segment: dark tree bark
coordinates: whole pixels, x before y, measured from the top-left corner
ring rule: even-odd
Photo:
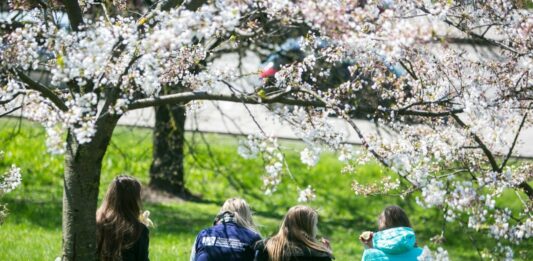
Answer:
[[[185,109],[182,104],[154,106],[156,116],[153,134],[153,157],[150,172],[150,177],[149,186],[153,189],[166,192],[179,197],[187,199],[191,199],[195,198],[185,186],[184,159],[184,152],[183,148],[185,140]],[[194,0],[187,3],[187,8],[194,11],[207,2],[204,0]],[[168,0],[162,4],[161,10],[166,10],[183,2],[183,0]]]
[[[155,107],[155,124],[153,132],[153,159],[150,170],[150,187],[156,190],[164,191],[177,196],[185,198],[189,198],[192,194],[185,188],[184,165],[184,150],[183,148],[185,140],[185,119],[186,121],[185,109],[183,105],[164,105]]]
[[[102,161],[105,154],[118,118],[115,116],[107,116],[97,121],[97,132],[90,143],[83,144],[79,144],[70,130],[67,136],[67,146],[65,154],[64,182],[63,205],[63,260],[73,261],[76,260],[97,260],[96,229],[96,214]]]

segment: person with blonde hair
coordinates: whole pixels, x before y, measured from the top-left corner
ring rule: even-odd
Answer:
[[[148,261],[149,233],[147,226],[150,221],[141,215],[141,185],[138,180],[130,176],[122,175],[116,177],[110,184],[102,203],[96,214],[98,260],[105,261]]]
[[[261,240],[261,236],[258,232],[252,217],[251,209],[245,200],[240,198],[233,198],[226,200],[215,219],[212,227],[202,230],[198,235],[192,249],[190,261],[252,261],[254,254],[253,250],[255,243]]]
[[[330,261],[334,258],[328,241],[324,239],[317,240],[317,235],[318,215],[317,211],[307,206],[299,205],[290,208],[284,218],[278,233],[270,238],[260,242],[256,245],[256,249],[254,261]]]
[[[422,253],[422,249],[417,247],[415,234],[408,217],[404,210],[398,206],[387,206],[378,217],[378,232],[375,233],[370,231],[363,232],[359,238],[365,247],[362,259],[364,261],[416,261]]]

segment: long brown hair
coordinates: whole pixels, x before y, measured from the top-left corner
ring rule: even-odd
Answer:
[[[284,257],[290,256],[296,249],[297,244],[303,245],[315,250],[330,253],[330,251],[320,242],[316,238],[318,218],[318,213],[313,209],[307,206],[300,205],[290,208],[285,216],[278,233],[266,242],[265,246],[271,261],[282,261]]]
[[[99,260],[104,261],[110,261],[121,260],[121,252],[125,249],[130,248],[140,236],[143,226],[139,219],[141,212],[141,184],[135,178],[124,175],[116,177],[109,186],[106,194],[101,205],[96,214],[97,221],[97,236]]]
[[[379,231],[391,228],[400,227],[411,227],[411,224],[407,215],[401,207],[392,205],[394,206],[389,206],[385,208],[378,218],[378,227]]]

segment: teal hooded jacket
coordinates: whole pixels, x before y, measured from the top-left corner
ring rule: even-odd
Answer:
[[[416,238],[413,230],[408,227],[399,227],[388,229],[374,233],[372,241],[373,243],[373,248],[366,249],[363,254],[362,261],[416,261],[418,256],[422,254],[422,249],[416,246]]]

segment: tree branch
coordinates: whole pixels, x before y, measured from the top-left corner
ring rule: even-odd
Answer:
[[[509,46],[494,40],[485,37],[486,32],[481,35],[474,32],[469,28],[467,28],[461,25],[462,21],[460,21],[457,24],[447,19],[444,19],[443,22],[457,29],[476,40],[478,40],[478,45],[480,40],[481,41],[485,41],[488,45],[494,45],[518,55],[524,55],[524,53],[521,53]],[[427,14],[431,14],[431,13],[428,9],[423,6],[419,7],[420,10]]]
[[[83,22],[83,16],[81,8],[79,4],[78,0],[62,0],[62,1],[64,5],[69,19],[70,25],[73,31],[79,31],[79,26],[84,23]]]
[[[167,104],[184,103],[195,100],[209,100],[226,101],[253,104],[261,104],[280,103],[288,105],[323,107],[326,105],[320,101],[306,100],[300,100],[276,96],[273,98],[268,96],[263,98],[255,96],[249,95],[223,94],[212,94],[208,92],[181,92],[183,93],[172,94],[151,98],[142,99],[132,103],[129,105],[127,110],[131,110],[155,106],[159,106]]]
[[[523,117],[518,129],[516,133],[512,144],[507,154],[507,155],[501,165],[499,170],[502,172],[512,154],[512,153],[517,142],[519,136],[528,116],[528,112],[526,111]],[[529,106],[530,109],[531,105],[531,103]]]
[[[22,105],[15,107],[10,110],[9,110],[5,112],[0,113],[0,117],[6,116],[7,115],[23,107],[22,106]]]
[[[527,195],[530,201],[533,201],[533,188],[525,181],[518,185],[518,188],[522,189],[526,195]]]
[[[36,91],[40,93],[43,97],[47,98],[62,111],[66,111],[69,109],[68,108],[60,98],[49,88],[31,79],[30,77],[23,73],[15,69],[15,70],[12,71],[18,76],[20,80],[26,84],[28,88]]]
[[[463,109],[457,109],[453,110],[439,112],[436,112],[420,110],[402,110],[394,111],[399,115],[413,116],[432,117],[441,117],[453,115],[464,112],[463,111]]]
[[[476,142],[480,147],[488,159],[493,171],[498,171],[499,173],[499,167],[493,154],[492,153],[483,142],[479,137],[479,136],[474,133],[471,133],[471,134]],[[464,128],[468,128],[468,126],[455,114],[451,114],[451,115],[460,126]]]
[[[13,101],[19,96],[25,93],[23,92],[18,92],[14,94],[13,94],[11,98],[6,100],[0,100],[0,105],[4,105],[9,103]]]

